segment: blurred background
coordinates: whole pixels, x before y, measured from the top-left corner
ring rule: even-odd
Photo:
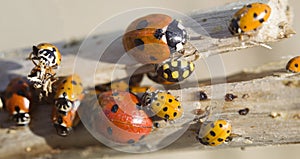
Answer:
[[[43,42],[52,42],[69,41],[82,38],[89,34],[93,29],[106,20],[114,16],[135,8],[152,7],[156,7],[169,9],[184,13],[190,13],[197,10],[206,10],[226,4],[230,2],[234,2],[234,0],[190,0],[186,1],[180,0],[128,0],[124,1],[116,0],[103,1],[95,0],[84,1],[70,0],[66,0],[62,1],[58,0],[29,0],[25,1],[9,0],[1,0],[0,11],[0,52],[10,50],[21,48],[29,48],[33,45]],[[230,53],[222,55],[226,74],[231,74],[240,71],[245,68],[249,68],[270,62],[285,59],[299,54],[299,47],[300,37],[296,35],[291,38],[277,43],[270,44],[273,49],[269,50],[258,47]],[[244,151],[237,149],[230,149],[214,151],[197,152],[193,152],[181,154],[179,152],[171,154],[146,154],[145,157],[164,157],[173,156],[173,158],[181,158],[185,157],[193,158],[197,157],[201,158],[254,158],[268,158],[277,159],[289,156],[289,158],[295,158],[299,157],[299,153],[300,145],[286,146],[254,148],[248,148]],[[297,33],[300,23],[297,19],[300,12],[300,2],[295,0],[288,0],[292,7],[294,14],[294,22],[293,26]],[[106,31],[111,31],[123,29],[118,26],[112,26]],[[201,61],[199,65],[205,65]]]

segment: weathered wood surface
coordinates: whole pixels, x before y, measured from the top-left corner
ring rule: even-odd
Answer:
[[[245,72],[227,77],[227,81],[236,83],[223,83],[210,85],[204,81],[199,83],[209,86],[199,86],[193,82],[184,84],[180,89],[170,91],[174,94],[179,96],[185,111],[184,117],[179,121],[160,130],[155,131],[149,136],[145,138],[145,143],[160,144],[167,138],[174,135],[174,130],[187,129],[182,136],[163,151],[181,151],[195,149],[217,149],[221,148],[287,144],[300,143],[300,124],[299,75],[289,76],[282,72],[284,65],[276,63],[273,67],[260,71]],[[0,112],[1,127],[0,132],[0,158],[23,155],[30,156],[40,153],[49,152],[44,157],[54,156],[71,151],[76,156],[92,157],[115,156],[120,156],[125,154],[108,148],[92,137],[82,124],[77,127],[72,135],[65,138],[56,135],[55,129],[51,124],[50,118],[51,106],[46,104],[37,105],[32,114],[32,124],[26,128],[13,128],[7,114],[4,110]],[[84,77],[85,87],[90,87],[97,83],[102,83],[126,77],[132,73],[137,67],[128,56],[120,61],[126,63],[114,64],[124,52],[120,42],[120,37],[111,44],[101,58],[101,63],[91,58],[95,50],[107,44],[102,43],[106,38],[113,39],[115,34],[94,36],[88,43],[79,49],[80,42],[69,44],[57,44],[63,54],[63,63],[59,75],[68,74],[74,70]],[[192,43],[197,47],[204,57],[253,46],[247,42],[243,47],[236,37],[232,37],[227,29],[228,21],[237,8],[241,7],[245,3],[236,3],[207,12],[194,13],[190,16],[198,22],[208,34],[203,34],[200,39],[196,40],[198,30],[190,21],[183,19],[192,36]],[[235,136],[230,143],[216,147],[210,147],[204,146],[197,141],[195,137],[200,124],[192,120],[197,117],[192,113],[194,109],[203,109],[207,106],[215,107],[210,118],[223,118],[231,121]],[[257,37],[253,37],[254,41],[265,43],[277,41],[288,37],[293,33],[291,26],[291,14],[288,9],[287,0],[262,0],[271,5],[274,13],[269,22],[260,32]],[[30,49],[0,53],[5,59],[1,59],[1,64],[7,65],[7,71],[1,73],[1,90],[3,90],[13,74],[22,75],[27,75],[32,67],[32,62],[23,60],[28,56]],[[199,102],[196,95],[199,90],[205,91],[209,95],[209,100]],[[239,97],[230,102],[224,102],[225,93],[232,93]],[[239,115],[238,111],[247,107],[251,111],[245,116]],[[83,106],[88,107],[92,102],[87,98]],[[119,55],[110,56],[112,51],[117,51]],[[136,149],[136,147],[125,147],[128,151]],[[277,71],[282,74],[274,76]],[[272,32],[266,31],[271,28]],[[79,52],[78,56],[73,56]],[[84,51],[84,56],[80,53]],[[90,68],[97,68],[96,70]]]

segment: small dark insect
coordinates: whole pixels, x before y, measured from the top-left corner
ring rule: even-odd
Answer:
[[[232,101],[236,98],[239,97],[231,93],[227,93],[225,96],[225,101]]]
[[[194,109],[193,112],[193,114],[198,115],[202,115],[207,111],[200,109]]]
[[[208,98],[207,94],[203,91],[199,91],[198,97],[200,101],[205,100],[209,99]]]
[[[237,112],[241,115],[247,115],[249,112],[249,108],[245,108],[240,110]]]

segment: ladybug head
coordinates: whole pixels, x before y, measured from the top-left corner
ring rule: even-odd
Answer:
[[[167,42],[168,45],[171,51],[171,52],[175,52],[179,51],[183,49],[183,45],[186,44],[188,37],[187,31],[186,30],[183,25],[178,22],[180,21],[174,20],[168,25],[166,32],[165,33],[165,34]]]
[[[55,126],[58,135],[65,137],[69,135],[70,135],[70,134],[72,131],[72,127],[66,127],[62,120],[62,118],[58,118],[58,121],[54,123],[54,128]]]
[[[63,97],[61,98],[59,98],[55,100],[55,105],[59,112],[63,114],[67,114],[67,112],[68,112],[74,107],[74,103],[71,101]]]
[[[30,121],[30,117],[29,113],[18,113],[13,116],[13,120],[16,121],[17,125],[20,126],[24,126],[28,125]]]
[[[238,23],[239,19],[233,18],[230,23],[229,27],[228,28],[232,35],[241,34],[242,32],[241,28],[240,28]]]

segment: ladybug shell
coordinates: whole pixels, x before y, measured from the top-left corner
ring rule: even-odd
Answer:
[[[72,109],[72,105],[79,106],[80,102],[83,98],[84,97],[83,88],[82,82],[80,76],[74,74],[63,78],[59,84],[56,90],[55,99],[55,104],[58,108],[60,110],[66,112],[71,109]]]
[[[287,63],[286,68],[286,70],[290,72],[296,73],[300,72],[300,56],[297,56],[293,58]]]
[[[17,122],[18,125],[26,125],[29,123],[30,119],[29,113],[30,109],[30,102],[32,98],[32,95],[30,87],[28,81],[24,78],[18,77],[11,80],[6,89],[5,94],[5,104],[6,108],[13,117]]]
[[[141,110],[137,107],[140,107],[139,101],[137,97],[131,93],[127,92],[120,92],[122,91],[114,92],[111,91],[100,94],[98,100],[103,112],[100,112],[100,117],[101,117],[98,127],[98,131],[108,139],[112,140],[119,143],[127,143],[131,144],[136,142],[142,139],[152,131],[152,122],[143,110]]]
[[[56,107],[53,107],[52,114],[52,121],[57,130],[57,134],[61,136],[66,136],[70,134],[72,130],[72,127],[77,125],[79,122],[79,118],[77,114],[77,109],[72,109],[69,111],[68,111],[66,115],[59,113]]]
[[[193,62],[187,61],[182,59],[180,60],[171,60],[165,61],[162,65],[158,67],[157,72],[158,76],[162,77],[164,79],[169,82],[178,82],[182,81],[187,78],[191,75],[195,68],[195,66]]]
[[[201,143],[202,143],[205,145],[216,146],[221,144],[230,136],[231,130],[231,124],[225,120],[218,120],[214,121],[209,121],[207,122],[202,125],[198,136]]]
[[[183,114],[183,109],[181,106],[180,100],[179,102],[176,97],[175,97],[171,94],[169,92],[165,92],[161,91],[157,90],[159,91],[151,92],[146,92],[142,98],[144,105],[149,106],[150,106],[151,111],[159,117],[165,119],[170,120],[174,120],[180,118]]]
[[[262,24],[263,22],[267,21],[271,13],[271,9],[267,4],[257,3],[254,3],[246,5],[235,13],[230,25],[229,29],[232,33],[233,34],[240,34],[244,32],[248,32],[257,30]]]
[[[41,62],[46,64],[46,66],[53,67],[53,68],[58,67],[61,63],[61,54],[57,47],[52,44],[48,43],[42,43],[36,46],[33,46],[33,51],[32,53],[34,57],[31,58],[33,59],[37,59]]]
[[[172,17],[162,14],[152,14],[145,16],[135,20],[128,27],[123,37],[123,44],[126,51],[132,57],[139,62],[144,64],[151,63],[155,63],[157,64],[162,62],[170,57],[170,50],[168,45],[163,40],[159,39],[154,36],[157,29],[162,29],[168,26],[172,21]]]

